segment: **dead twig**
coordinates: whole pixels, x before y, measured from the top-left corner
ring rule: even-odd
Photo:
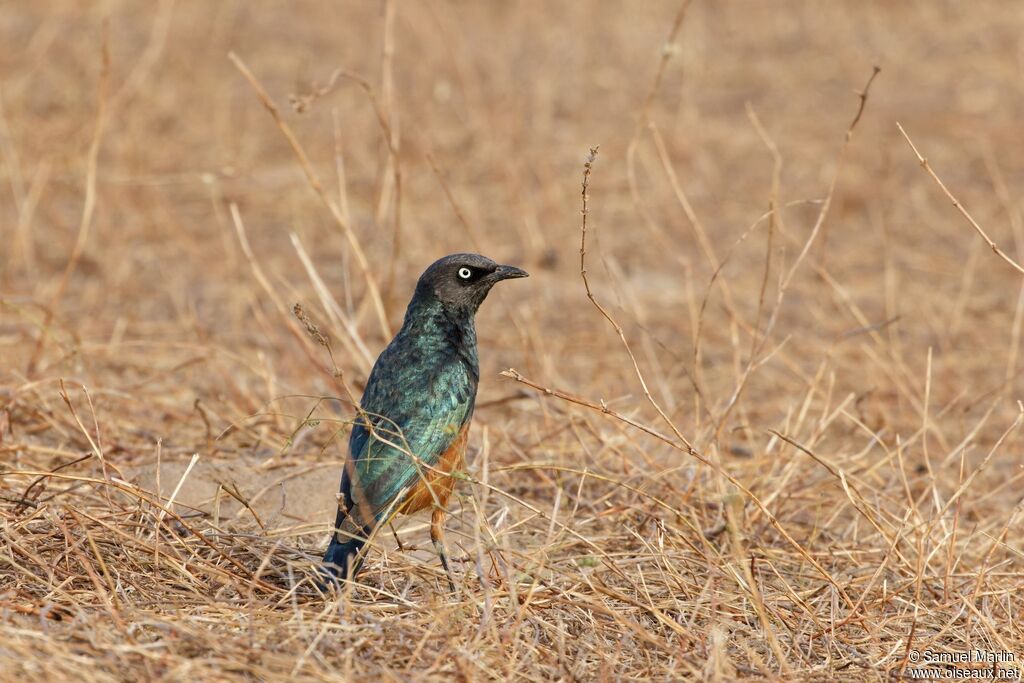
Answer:
[[[963,205],[951,192],[932,168],[926,157],[921,154],[900,123],[896,122],[897,127],[917,158],[920,165],[936,183],[952,204],[982,238],[994,253],[1019,273],[1024,274],[1024,268],[1000,248],[970,214]]]

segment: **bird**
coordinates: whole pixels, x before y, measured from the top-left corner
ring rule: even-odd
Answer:
[[[323,585],[340,583],[342,579],[355,579],[366,553],[361,552],[376,529],[397,514],[412,514],[431,507],[430,536],[453,593],[455,588],[445,548],[443,523],[447,504],[457,481],[453,473],[464,467],[467,442],[480,376],[474,315],[494,285],[504,280],[528,277],[527,271],[472,253],[456,253],[435,261],[419,277],[401,327],[373,365],[354,419],[338,497],[338,509],[333,532],[322,563]]]

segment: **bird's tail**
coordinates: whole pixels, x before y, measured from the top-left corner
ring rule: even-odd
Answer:
[[[338,535],[334,534],[326,551],[323,562],[322,572],[325,583],[335,584],[342,580],[355,577],[362,565],[362,559],[358,554],[366,542],[365,538],[354,535],[344,541],[339,541]]]
[[[325,554],[321,570],[323,586],[335,585],[346,579],[354,579],[361,567],[363,559],[359,552],[366,544],[372,527],[361,525],[356,519],[355,515],[350,514],[351,503],[345,507],[339,507],[338,512],[330,542]]]

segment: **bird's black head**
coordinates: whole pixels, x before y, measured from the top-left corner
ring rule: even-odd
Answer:
[[[493,285],[502,280],[529,276],[524,270],[508,265],[500,265],[488,258],[481,255],[469,253],[458,253],[441,258],[426,269],[419,279],[416,289],[416,297],[432,297],[442,304],[445,309],[453,313],[472,316],[486,297]]]

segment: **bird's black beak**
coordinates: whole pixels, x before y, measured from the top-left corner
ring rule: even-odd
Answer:
[[[508,265],[499,265],[492,274],[492,276],[495,281],[499,281],[509,279],[529,277],[529,274],[525,271],[516,267]]]

